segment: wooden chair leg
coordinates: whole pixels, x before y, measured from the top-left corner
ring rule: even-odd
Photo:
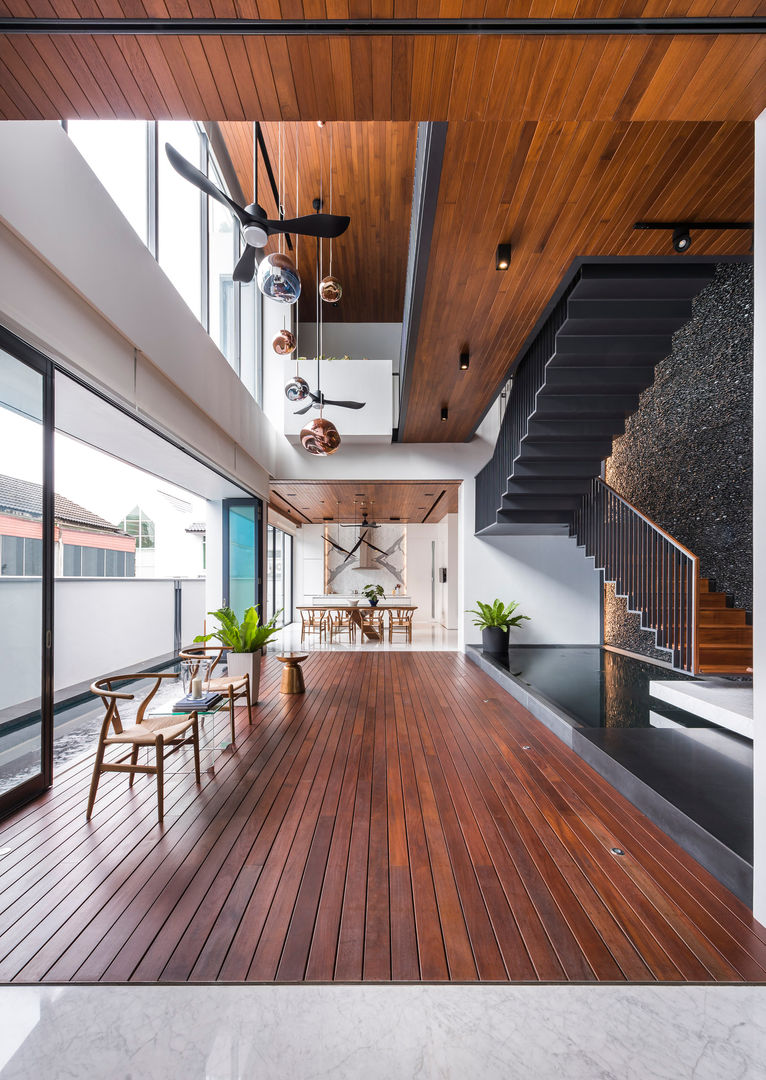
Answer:
[[[246,683],[246,697],[248,717],[249,724],[253,724],[252,713],[252,705],[254,704],[252,701],[249,674],[245,673]]]
[[[231,743],[233,747],[236,742],[234,706],[234,693],[232,685],[230,684],[228,689],[231,733]]]
[[[158,821],[162,823],[164,819],[164,738],[160,733],[155,740],[156,760],[157,786],[158,816]]]
[[[138,762],[139,750],[139,746],[135,745],[131,753],[131,758],[130,760],[131,766],[135,766]],[[129,787],[133,786],[135,776],[135,772],[131,771],[129,781]]]
[[[104,744],[100,741],[97,751],[92,780],[90,788],[86,816],[86,820],[90,820],[94,804],[101,773],[101,768],[104,756],[105,748]]]
[[[199,786],[201,782],[200,755],[199,746],[199,720],[197,715],[195,714],[192,731],[196,781]]]

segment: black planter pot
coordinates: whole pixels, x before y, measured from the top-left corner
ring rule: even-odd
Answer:
[[[374,607],[378,605],[379,599],[377,596],[369,599],[370,606]]]
[[[483,651],[489,653],[497,655],[501,655],[507,652],[509,639],[507,628],[501,627],[487,627],[482,630],[482,643]]]

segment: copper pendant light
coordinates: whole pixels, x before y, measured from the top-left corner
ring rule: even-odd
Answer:
[[[330,421],[320,416],[308,422],[301,431],[300,436],[302,447],[309,453],[316,456],[328,456],[336,451],[341,446],[341,437],[335,425]]]

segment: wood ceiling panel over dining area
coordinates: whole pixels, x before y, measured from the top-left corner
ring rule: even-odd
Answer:
[[[282,124],[266,123],[261,128],[270,161],[277,176],[281,156],[286,217],[312,213],[312,200],[323,192],[325,212],[351,215],[353,226],[332,243],[332,272],[344,285],[343,297],[338,305],[323,305],[324,321],[369,322],[401,322],[405,285],[417,123],[335,123],[323,129],[311,122]],[[253,124],[225,122],[219,126],[246,198],[253,199]],[[304,282],[315,282],[315,241],[301,238],[297,244],[299,271]],[[258,198],[271,218],[279,215],[261,163]],[[315,292],[307,288],[301,298],[299,316],[304,321],[315,322]],[[324,247],[324,272],[329,273],[329,244]],[[296,207],[296,150],[299,167],[298,202]],[[277,239],[272,238],[265,251],[277,250]],[[302,351],[314,349],[312,341]]]
[[[360,522],[363,510],[367,512],[370,521],[413,523],[438,523],[447,513],[457,513],[459,482],[430,481],[420,482],[367,482],[361,481],[341,482],[303,481],[274,481],[270,486],[270,506],[297,523]]]
[[[753,216],[754,130],[749,123],[556,123],[530,120],[511,123],[449,123],[425,296],[403,432],[405,441],[456,441],[469,438],[482,412],[497,395],[506,373],[574,259],[579,256],[672,256],[671,231],[634,231],[635,221],[751,221]],[[693,255],[748,255],[753,232],[746,230],[693,231]],[[512,244],[510,267],[505,273],[495,270],[495,250],[499,241]],[[466,347],[470,353],[470,370],[459,371],[458,357]],[[448,421],[440,420],[443,406],[449,407]]]

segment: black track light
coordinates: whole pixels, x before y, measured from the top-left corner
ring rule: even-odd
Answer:
[[[448,418],[448,407],[445,406],[441,408],[441,421],[446,422]]]
[[[674,229],[672,240],[674,250],[679,253],[683,253],[687,251],[691,245],[691,238],[689,229],[684,226],[680,226]]]
[[[504,271],[509,268],[511,256],[511,245],[508,243],[502,243],[498,245],[496,253],[496,270]]]
[[[460,354],[459,363],[459,370],[464,371],[468,370],[469,366],[469,354],[467,351]]]

